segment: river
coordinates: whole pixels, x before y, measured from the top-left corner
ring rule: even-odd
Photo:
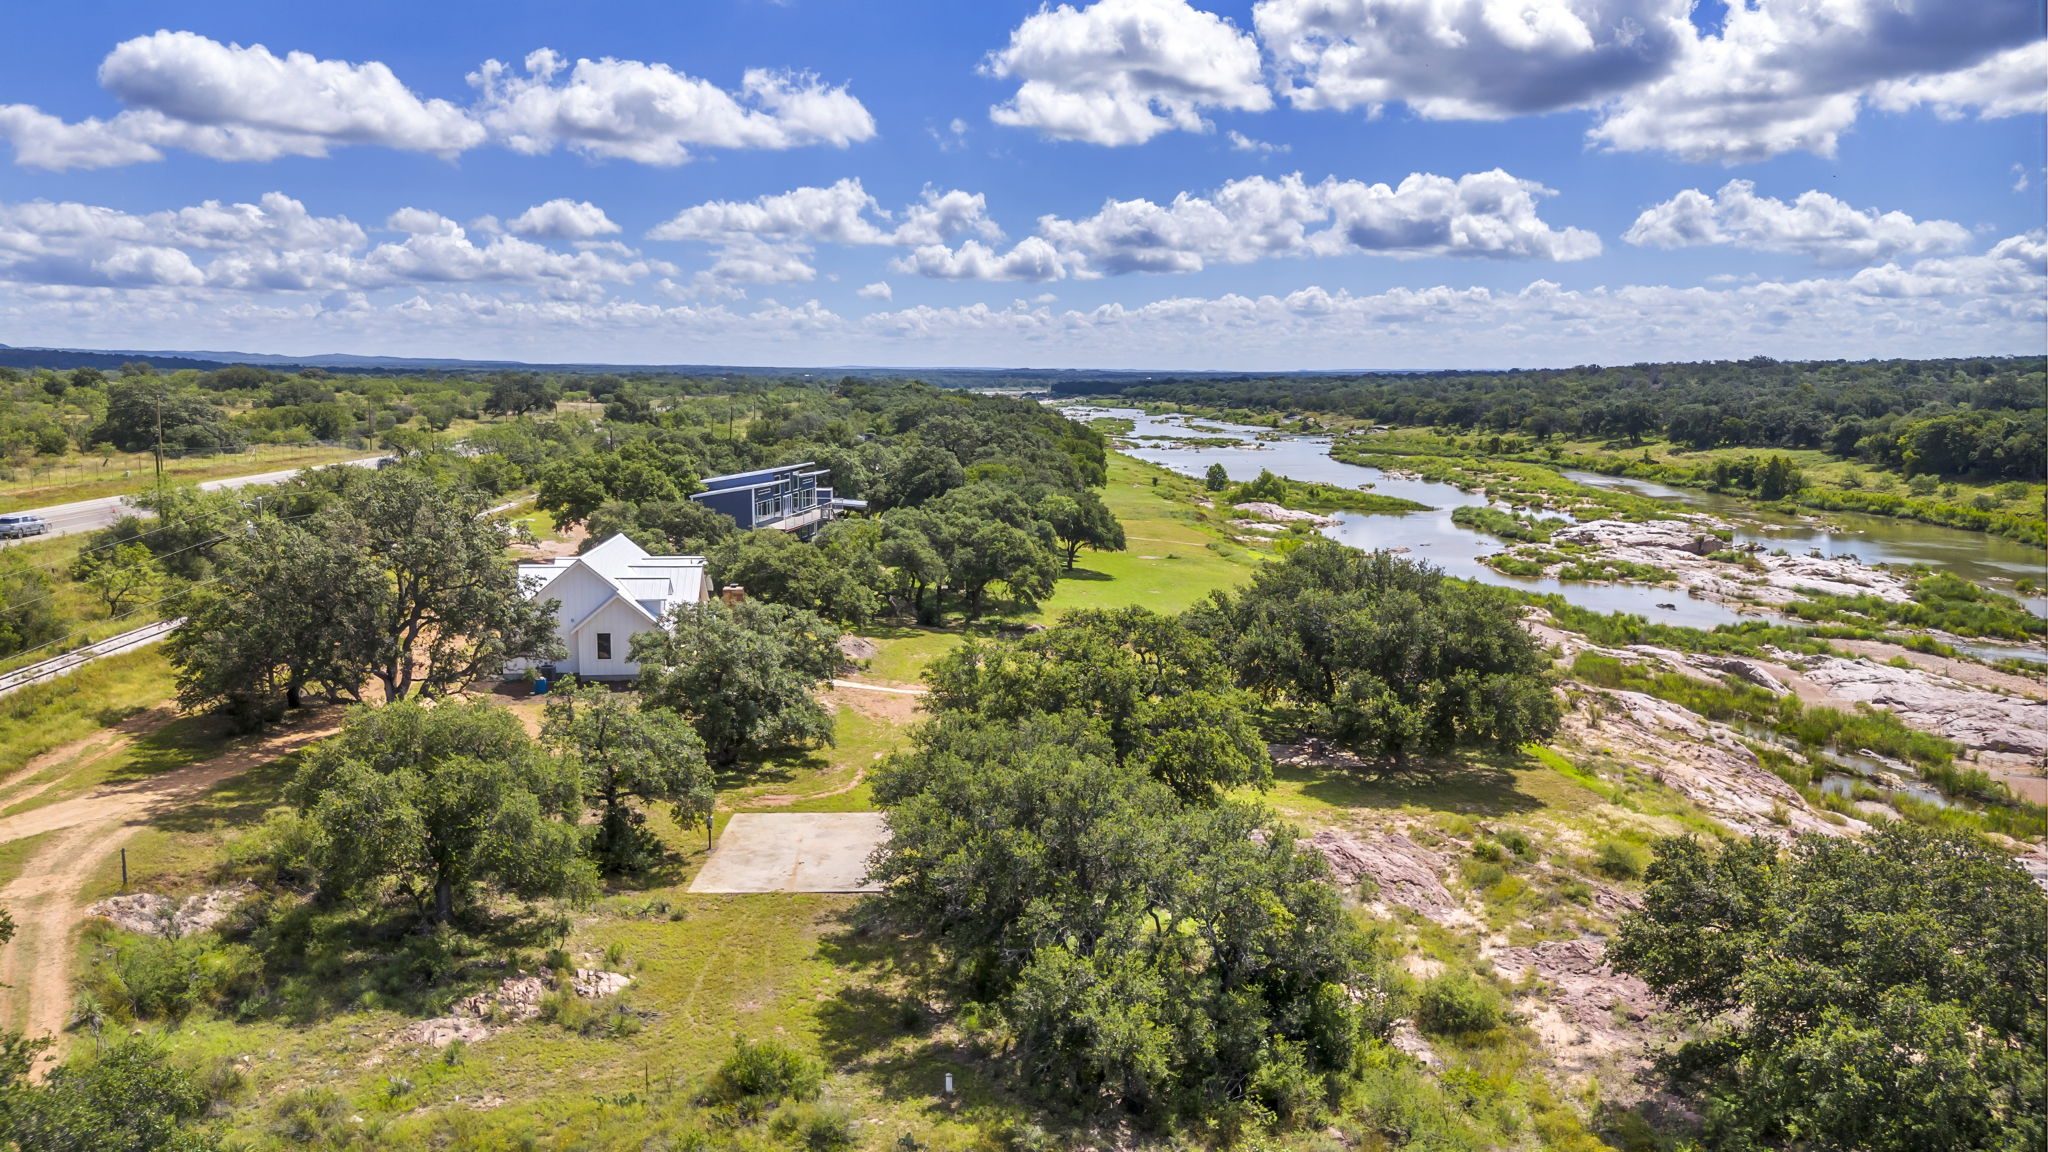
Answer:
[[[1341,513],[1339,525],[1323,530],[1328,537],[1362,549],[1399,548],[1454,575],[1535,592],[1556,593],[1576,604],[1602,612],[1630,612],[1658,622],[1705,628],[1759,617],[1758,609],[1745,613],[1668,588],[1623,584],[1593,584],[1506,576],[1478,562],[1480,557],[1502,551],[1503,542],[1452,523],[1451,514],[1456,507],[1485,505],[1486,499],[1446,483],[1390,477],[1378,469],[1332,460],[1330,438],[1310,436],[1273,437],[1272,430],[1183,415],[1149,416],[1137,409],[1066,406],[1060,410],[1078,420],[1112,416],[1133,421],[1134,430],[1118,439],[1141,444],[1123,452],[1195,478],[1220,463],[1234,482],[1252,479],[1263,469],[1291,479],[1355,488],[1368,483],[1374,492],[1427,504],[1431,509],[1398,515]],[[2043,553],[2026,545],[1978,533],[1868,515],[1826,513],[1827,526],[1764,513],[1735,498],[1580,472],[1564,473],[1580,483],[1627,490],[1713,514],[1736,524],[1738,539],[1790,551],[1818,550],[1825,555],[1853,554],[1868,564],[1924,563],[2009,592],[2015,577],[2042,574]],[[1235,436],[1248,442],[1237,446],[1203,446],[1157,441],[1145,446],[1146,437]],[[1985,656],[2034,655],[1995,645],[1971,646]],[[2048,600],[2029,600],[2034,611],[2048,613]]]

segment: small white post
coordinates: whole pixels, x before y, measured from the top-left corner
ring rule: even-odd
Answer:
[[[953,1094],[954,1090],[954,1079],[952,1073],[946,1073],[944,1079],[944,1093],[949,1096]]]

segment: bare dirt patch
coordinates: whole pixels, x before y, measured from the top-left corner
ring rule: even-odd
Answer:
[[[912,724],[924,718],[922,706],[922,690],[886,689],[881,686],[864,685],[851,681],[835,681],[820,697],[829,708],[834,709],[843,706],[863,715],[900,726]]]

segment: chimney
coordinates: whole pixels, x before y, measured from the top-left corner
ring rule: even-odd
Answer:
[[[746,601],[746,594],[743,586],[735,584],[724,585],[721,591],[721,600],[727,604],[737,604]]]

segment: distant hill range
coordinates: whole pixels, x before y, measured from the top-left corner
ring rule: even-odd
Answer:
[[[110,370],[129,362],[144,361],[165,372],[188,368],[208,371],[239,364],[286,370],[309,368],[352,374],[425,373],[469,374],[511,370],[554,372],[681,375],[711,377],[748,376],[801,377],[911,377],[953,386],[1038,388],[1080,380],[1142,380],[1150,378],[1268,378],[1287,375],[1348,376],[1386,372],[1407,374],[1407,370],[1362,369],[1307,372],[1223,372],[961,367],[914,368],[864,365],[811,367],[684,364],[532,363],[509,360],[376,356],[341,353],[295,356],[227,351],[93,350],[0,345],[0,367],[67,369],[89,367]]]

